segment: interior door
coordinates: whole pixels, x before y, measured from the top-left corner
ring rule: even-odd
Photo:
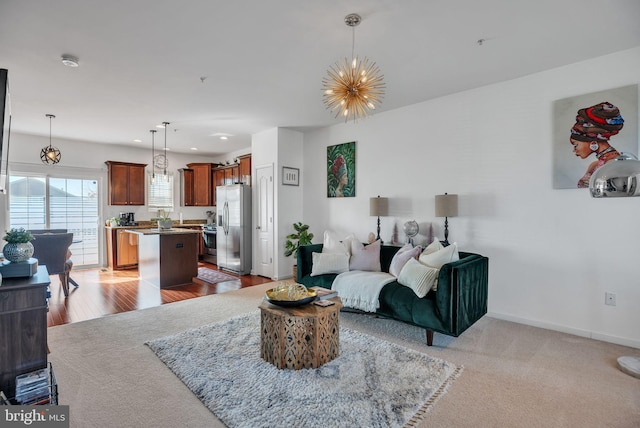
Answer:
[[[256,177],[254,184],[257,190],[256,194],[257,204],[256,210],[257,214],[257,223],[255,233],[255,256],[254,269],[256,274],[270,278],[274,277],[273,251],[274,247],[274,232],[273,228],[274,204],[273,171],[273,165],[262,167],[256,169]]]

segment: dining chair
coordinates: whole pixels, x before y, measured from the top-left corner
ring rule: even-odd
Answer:
[[[69,231],[66,229],[29,229],[29,232],[34,235],[37,234],[56,233],[66,233]]]
[[[34,240],[31,241],[34,247],[34,252],[33,257],[37,259],[39,265],[46,265],[49,275],[58,274],[66,298],[69,293],[69,273],[73,265],[69,258],[69,248],[72,243],[73,237],[73,233],[45,233],[43,234],[34,234]]]

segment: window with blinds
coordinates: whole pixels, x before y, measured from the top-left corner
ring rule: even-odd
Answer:
[[[157,211],[159,208],[169,212],[173,211],[173,174],[169,173],[167,175],[161,174],[157,174],[148,173],[148,203],[149,211]]]

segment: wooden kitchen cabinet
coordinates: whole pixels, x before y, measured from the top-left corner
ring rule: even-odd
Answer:
[[[224,172],[225,176],[224,183],[226,185],[230,185],[239,182],[239,168],[238,166],[234,166],[232,167],[228,167],[224,168]]]
[[[138,248],[137,235],[126,232],[124,229],[110,228],[106,229],[108,267],[112,269],[126,269],[135,268],[138,263]]]
[[[145,170],[146,164],[140,164],[112,161],[105,161],[108,166],[109,200],[110,205],[145,205]]]
[[[214,207],[216,204],[216,187],[218,186],[222,186],[225,184],[224,181],[224,170],[219,169],[215,169],[212,171],[213,183],[214,183],[213,188],[213,201]]]
[[[202,259],[205,252],[204,240],[202,234],[202,226],[198,225],[180,225],[179,228],[184,228],[194,230],[196,230],[200,232],[198,242],[198,259]]]
[[[194,206],[194,170],[186,168],[179,169],[181,180],[181,206]]]
[[[193,206],[214,206],[213,197],[213,190],[212,173],[213,163],[191,163],[186,166],[193,171]]]
[[[239,181],[251,187],[251,155],[249,154],[245,155],[239,157]]]

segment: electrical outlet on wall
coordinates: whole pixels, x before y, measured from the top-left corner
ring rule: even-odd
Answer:
[[[605,305],[616,306],[616,294],[608,292],[605,292]]]

